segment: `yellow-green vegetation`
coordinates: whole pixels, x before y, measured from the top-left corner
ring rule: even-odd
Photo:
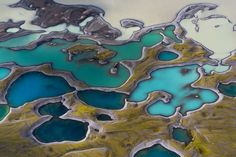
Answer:
[[[125,91],[129,91],[133,89],[138,80],[148,76],[148,73],[154,69],[170,66],[171,65],[172,66],[184,64],[191,64],[198,63],[200,64],[207,63],[210,59],[206,57],[208,53],[204,48],[190,40],[188,40],[183,43],[170,45],[169,48],[177,51],[180,55],[181,56],[177,59],[169,62],[157,60],[156,57],[160,52],[165,50],[166,48],[165,46],[161,45],[151,48],[145,50],[143,59],[137,61],[132,64],[136,64],[135,65],[133,69],[133,74],[130,78],[120,89],[120,90]]]
[[[194,138],[194,141],[186,147],[186,151],[194,151],[199,156],[208,157],[228,157],[235,156],[236,144],[236,121],[235,123],[236,116],[235,112],[236,110],[235,101],[236,99],[231,97],[223,96],[222,100],[216,104],[207,106],[203,108],[203,109],[192,114],[189,117],[183,118],[181,124],[190,129]],[[208,76],[204,76],[195,84],[198,86],[216,88],[218,82],[226,83],[232,81],[236,81],[236,76],[235,72],[236,66],[233,66],[231,71],[224,74],[215,74]]]
[[[75,45],[70,47],[66,50],[68,54],[72,56],[80,53],[95,53],[94,59],[100,61],[106,61],[113,57],[114,55],[115,57],[115,52],[112,51],[104,48],[101,46],[93,44],[77,44]]]
[[[69,47],[67,50],[68,53],[75,54],[79,53],[92,52],[97,51],[99,48],[99,46],[92,44],[76,44],[76,45]]]
[[[116,157],[127,156],[135,146],[144,141],[151,141],[156,139],[160,139],[168,141],[170,138],[168,130],[168,126],[172,124],[176,121],[176,118],[169,119],[158,117],[151,117],[146,114],[144,110],[148,103],[157,99],[158,98],[163,98],[163,93],[157,92],[150,95],[147,101],[136,105],[129,103],[126,109],[119,111],[112,111],[112,113],[117,119],[113,122],[106,122],[108,123],[100,122],[95,120],[95,114],[103,112],[101,109],[97,109],[82,103],[80,101],[76,100],[72,93],[65,96],[72,110],[73,111],[63,118],[72,117],[87,120],[93,120],[98,126],[91,126],[91,130],[89,135],[85,141],[79,142],[68,142],[55,144],[41,145],[36,142],[29,136],[33,126],[47,117],[42,118],[35,114],[34,107],[38,103],[29,103],[17,110],[11,113],[1,125],[0,130],[0,145],[5,146],[0,148],[1,154],[8,157],[16,157],[14,156],[23,157],[29,156],[42,157],[49,156],[56,157],[63,156],[67,157],[74,156],[87,157],[85,156],[104,157]],[[94,154],[89,154],[93,152],[97,152]]]
[[[231,55],[228,59],[223,62],[226,64],[230,64],[228,65],[235,64],[236,60],[236,51],[235,53]]]
[[[31,135],[32,128],[44,120],[49,119],[50,116],[40,117],[34,110],[41,100],[30,102],[18,109],[13,109],[10,114],[0,125],[0,156],[7,157],[104,157],[129,157],[132,150],[141,143],[150,142],[158,139],[163,143],[179,152],[184,157],[233,157],[236,149],[236,125],[235,120],[236,116],[235,111],[235,98],[223,97],[222,101],[216,104],[206,106],[199,111],[190,114],[186,117],[177,114],[169,118],[165,118],[160,116],[151,116],[146,113],[146,107],[158,99],[162,99],[167,100],[168,94],[160,91],[151,93],[145,101],[139,103],[127,102],[126,107],[121,110],[105,110],[96,108],[83,103],[72,92],[64,95],[65,101],[70,110],[63,118],[72,118],[86,121],[90,123],[90,131],[86,140],[75,142],[68,142],[45,144],[41,144],[35,141]],[[132,91],[138,80],[146,78],[151,70],[164,67],[171,65],[176,65],[198,63],[206,63],[210,60],[206,56],[210,54],[199,45],[189,40],[181,44],[174,44],[169,46],[170,49],[174,49],[182,56],[175,60],[169,62],[157,61],[156,56],[167,47],[160,45],[145,50],[143,58],[133,63],[124,62],[133,69],[133,74],[129,80],[118,90],[126,92]],[[195,84],[197,86],[211,88],[216,88],[218,81],[225,83],[232,81],[236,81],[235,65],[229,72],[222,74],[215,74],[204,76]],[[0,92],[4,93],[11,81],[16,79],[21,74],[31,70],[39,70],[50,75],[66,75],[63,73],[53,71],[49,65],[43,65],[32,68],[16,67],[7,79],[0,81]],[[170,127],[174,125],[181,125],[190,130],[194,139],[190,144],[186,145],[171,139]],[[96,115],[104,112],[108,112],[114,116],[114,121],[104,122],[96,120]],[[82,48],[77,45],[72,49],[70,53],[77,53],[80,48],[88,51],[99,48],[96,46],[87,47],[88,45]],[[88,87],[84,83],[70,79],[68,73],[67,81],[75,86],[82,88]],[[96,54],[102,60],[111,54],[105,50]]]

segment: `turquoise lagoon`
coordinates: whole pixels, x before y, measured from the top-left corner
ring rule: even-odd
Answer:
[[[118,53],[117,54],[112,60],[114,62],[118,62],[124,60],[137,60],[142,57],[142,51],[144,47],[151,47],[157,44],[162,42],[164,38],[161,34],[161,33],[165,35],[167,37],[173,39],[174,42],[179,43],[181,42],[181,40],[177,38],[175,34],[174,35],[175,26],[173,25],[168,25],[164,30],[164,31],[159,29],[157,30],[152,31],[147,34],[143,35],[140,40],[141,41],[132,41],[125,44],[119,45],[104,45],[104,47],[111,50]]]
[[[38,111],[40,114],[41,115],[50,115],[54,117],[59,117],[65,114],[69,109],[60,102],[55,102],[57,103],[49,103],[39,107]]]
[[[218,95],[214,91],[207,89],[193,87],[189,86],[196,81],[197,81],[200,75],[197,71],[198,65],[188,65],[186,66],[182,66],[170,67],[156,70],[151,73],[151,78],[147,80],[141,81],[136,88],[131,94],[129,100],[138,102],[139,101],[143,101],[147,98],[149,93],[156,91],[164,91],[172,95],[171,100],[167,103],[161,101],[157,101],[150,105],[147,110],[150,115],[154,115],[171,116],[176,112],[176,108],[180,106],[180,111],[179,111],[182,115],[186,115],[187,112],[195,110],[201,107],[203,104],[215,102],[218,98]]]
[[[90,86],[97,87],[119,87],[129,78],[130,74],[128,69],[122,65],[120,65],[117,75],[110,75],[109,72],[115,63],[125,60],[135,60],[139,59],[142,55],[142,50],[144,46],[149,47],[159,43],[163,40],[163,36],[159,34],[161,32],[170,38],[174,39],[177,42],[182,42],[174,35],[173,31],[176,27],[171,25],[166,27],[164,31],[162,30],[155,30],[149,33],[144,35],[140,40],[136,42],[132,41],[125,44],[119,45],[103,45],[103,46],[116,52],[116,55],[109,64],[105,65],[100,65],[96,63],[92,62],[82,62],[78,60],[84,57],[79,55],[74,58],[73,61],[68,61],[67,58],[68,57],[66,53],[61,52],[61,49],[64,49],[77,43],[83,43],[88,44],[95,42],[91,40],[80,40],[77,42],[69,42],[61,40],[53,40],[62,43],[55,46],[51,46],[44,44],[33,50],[27,50],[13,51],[9,49],[5,48],[0,48],[0,64],[8,62],[15,62],[19,65],[24,66],[30,66],[43,64],[47,63],[51,63],[54,69],[57,70],[71,72],[74,76],[77,79],[84,82]],[[1,46],[10,46],[8,45],[22,46],[15,43],[24,44],[30,39],[26,39],[35,37],[35,35],[28,36],[12,39],[5,42],[0,43]],[[26,38],[25,40],[22,39]]]
[[[179,155],[174,152],[171,151],[165,148],[161,145],[159,144],[157,144],[151,147],[147,148],[146,148],[142,150],[141,150],[134,155],[134,157],[180,157]]]
[[[40,98],[53,97],[62,95],[66,93],[71,92],[75,90],[75,88],[71,87],[66,81],[66,80],[61,77],[57,76],[49,76],[44,74],[40,72],[29,72],[22,75],[11,84],[7,92],[6,98],[10,106],[11,107],[16,108],[20,106],[24,105],[24,103],[33,101]]]
[[[236,97],[236,82],[231,82],[227,84],[225,84],[219,83],[218,88],[219,91],[223,94],[230,97]]]
[[[5,78],[10,74],[11,70],[6,68],[0,68],[0,80],[1,80]]]
[[[67,48],[71,43],[64,41],[64,45],[60,45],[52,47],[45,44],[40,46],[32,51],[27,50],[15,51],[3,48],[0,48],[0,63],[12,62],[16,62],[18,64],[22,66],[30,66],[43,64],[47,63],[51,63],[55,70],[67,71],[72,73],[76,78],[92,86],[102,86],[113,87],[118,86],[124,83],[128,79],[129,75],[129,70],[125,68],[125,67],[121,65],[117,75],[109,75],[109,71],[113,64],[109,64],[105,66],[90,62],[82,62],[79,64],[77,60],[70,61],[72,62],[67,61],[67,54],[61,52],[61,49]]]
[[[230,68],[230,66],[220,64],[215,66],[213,65],[206,64],[202,66],[203,69],[206,74],[217,73],[222,73],[228,71]]]
[[[86,123],[79,121],[67,119],[62,119],[55,117],[54,117],[49,120],[45,122],[35,129],[34,128],[33,134],[36,139],[41,142],[46,143],[58,142],[69,141],[78,141],[83,140],[86,136],[88,129],[88,123]]]
[[[172,133],[172,135],[173,139],[174,139],[180,142],[184,142],[186,144],[190,143],[192,141],[192,137],[190,133],[189,134],[188,130],[182,128],[178,128],[174,127]]]
[[[124,107],[125,103],[125,99],[127,96],[127,95],[123,93],[113,92],[109,92],[97,90],[84,90],[82,91],[78,91],[78,95],[77,93],[78,98],[87,104],[93,106],[97,108],[109,109],[114,110],[121,109]]]

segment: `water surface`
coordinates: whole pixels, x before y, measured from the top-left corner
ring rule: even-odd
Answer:
[[[192,140],[192,139],[191,135],[188,130],[181,128],[175,128],[174,126],[173,130],[172,135],[174,139],[180,142],[184,142],[186,144],[190,143]]]
[[[110,109],[112,110],[121,109],[124,107],[125,103],[125,99],[127,96],[127,95],[123,93],[113,92],[109,92],[97,90],[85,90],[83,91],[78,91],[78,94],[77,94],[80,100],[81,100],[87,104],[93,106],[97,108]]]
[[[42,124],[33,131],[33,134],[36,138],[38,140],[41,142],[46,143],[56,142],[69,141],[79,141],[85,138],[88,130],[88,123],[86,123],[74,120],[66,119],[64,119],[56,118],[55,117],[51,119]]]
[[[54,117],[59,117],[65,114],[69,109],[62,104],[61,102],[56,102],[58,103],[49,103],[42,106],[38,109],[38,112],[42,115],[50,115]]]
[[[6,68],[0,68],[0,80],[4,79],[10,74],[11,70]]]
[[[110,116],[106,114],[99,114],[97,115],[96,116],[97,120],[102,121],[111,121],[112,120],[111,116]]]
[[[180,157],[179,155],[174,152],[171,151],[167,149],[161,145],[159,144],[157,144],[149,148],[144,149],[138,152],[133,156],[135,157]]]
[[[75,90],[75,88],[71,87],[64,78],[57,76],[52,76],[46,75],[40,72],[29,72],[22,75],[12,83],[10,87],[7,92],[6,98],[8,102],[11,107],[16,108],[23,105],[27,102],[30,102],[38,99],[41,98],[53,97],[62,95],[66,93],[71,92]]]
[[[230,97],[236,97],[236,82],[232,82],[228,84],[219,83],[218,88],[219,91],[223,94]]]
[[[157,57],[160,61],[170,61],[175,59],[178,58],[178,54],[175,53],[170,51],[163,51],[159,53]]]
[[[10,107],[7,105],[0,105],[0,121],[1,121],[7,116],[10,111]]]
[[[106,87],[111,88],[120,86],[126,82],[130,75],[129,71],[126,67],[121,64],[116,75],[109,75],[110,70],[114,65],[115,63],[126,60],[136,60],[142,57],[142,51],[144,47],[150,47],[155,45],[159,43],[163,40],[163,36],[159,33],[163,32],[167,36],[174,39],[175,33],[174,35],[173,29],[176,26],[172,26],[167,28],[164,30],[155,30],[150,32],[146,34],[141,37],[140,41],[135,41],[129,42],[125,44],[119,45],[103,45],[104,47],[116,52],[116,56],[112,59],[110,63],[105,65],[100,65],[96,63],[86,62],[81,62],[80,59],[84,58],[84,54],[79,55],[75,57],[71,62],[67,60],[68,57],[66,53],[61,52],[62,49],[65,49],[77,43],[88,44],[97,44],[91,40],[80,40],[77,42],[70,42],[62,40],[52,40],[61,42],[56,46],[49,46],[48,44],[44,44],[40,46],[33,50],[27,50],[13,51],[9,49],[4,48],[0,48],[0,64],[8,62],[15,62],[21,66],[31,66],[38,65],[46,63],[52,63],[52,67],[56,70],[65,71],[72,73],[75,78],[85,83],[90,86],[97,87]],[[17,46],[28,43],[29,39],[35,38],[38,34],[34,34],[28,36],[12,39],[5,42],[1,42],[0,46],[6,46],[10,45]],[[178,42],[177,38],[175,42]]]
[[[31,51],[27,50],[14,51],[4,48],[0,48],[0,64],[8,62],[15,62],[21,66],[31,66],[43,64],[48,63],[52,63],[52,67],[56,70],[71,72],[74,76],[78,80],[82,81],[91,86],[117,87],[123,84],[129,77],[129,70],[122,65],[120,65],[117,75],[110,75],[109,72],[111,68],[115,65],[112,63],[105,65],[99,65],[93,62],[81,62],[78,60],[84,58],[84,54],[80,56],[77,56],[74,60],[70,61],[67,60],[68,58],[67,54],[62,52],[61,49],[67,48],[75,43],[65,41],[61,40],[56,40],[62,43],[56,46],[51,46],[44,44]]]
[[[156,70],[151,73],[151,79],[141,81],[136,88],[131,94],[129,100],[134,101],[143,101],[147,98],[149,93],[156,91],[164,91],[172,95],[171,99],[167,104],[162,101],[157,101],[150,105],[147,110],[150,115],[155,115],[170,116],[175,113],[177,107],[181,107],[179,112],[183,115],[186,115],[187,112],[195,110],[201,107],[203,104],[215,102],[218,98],[218,95],[214,91],[207,89],[193,87],[190,85],[199,79],[200,75],[197,70],[198,66],[196,65],[188,65],[184,66],[180,66],[164,68]]]

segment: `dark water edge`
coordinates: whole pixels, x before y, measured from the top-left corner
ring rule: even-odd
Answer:
[[[114,110],[121,109],[124,107],[125,103],[125,99],[127,96],[127,95],[123,93],[113,92],[108,92],[97,90],[86,90],[82,91],[78,91],[77,96],[78,94],[78,98],[87,104],[93,106],[97,108],[108,109]]]
[[[45,143],[57,142],[68,141],[78,141],[83,140],[86,136],[88,129],[88,125],[90,124],[83,122],[74,120],[66,119],[62,119],[54,117],[47,121],[45,122],[38,127],[33,131],[33,134],[38,141]]]
[[[65,79],[61,77],[57,76],[52,76],[46,75],[40,72],[29,72],[27,73],[22,75],[17,79],[14,81],[10,87],[7,92],[6,98],[10,106],[11,107],[16,108],[23,105],[27,102],[30,102],[36,100],[40,98],[45,98],[59,96],[69,92],[71,92],[76,89],[72,87],[71,87]]]

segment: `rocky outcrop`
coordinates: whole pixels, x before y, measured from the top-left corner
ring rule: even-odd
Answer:
[[[141,21],[134,19],[122,19],[120,22],[122,27],[127,28],[136,27],[143,28],[144,27],[144,23]]]
[[[97,17],[87,25],[84,30],[85,33],[96,38],[102,38],[115,39],[121,35],[121,31],[113,27],[101,17]]]
[[[89,5],[65,5],[57,3],[52,0],[21,0],[17,3],[9,6],[12,7],[21,7],[28,10],[35,10],[36,12],[36,17],[32,22],[32,24],[37,25],[43,28],[45,28],[58,25],[63,23],[70,24],[77,26],[87,18],[90,17],[96,17],[101,15],[99,14],[104,14],[103,10],[97,7]]]
[[[0,22],[0,42],[5,41],[10,39],[19,37],[27,35],[34,33],[40,33],[44,31],[35,31],[25,30],[20,28],[21,25],[24,24],[24,21],[14,22],[11,20],[10,20],[6,22]],[[13,33],[14,32],[8,32],[6,31],[10,28],[16,28],[20,29],[18,31]]]

